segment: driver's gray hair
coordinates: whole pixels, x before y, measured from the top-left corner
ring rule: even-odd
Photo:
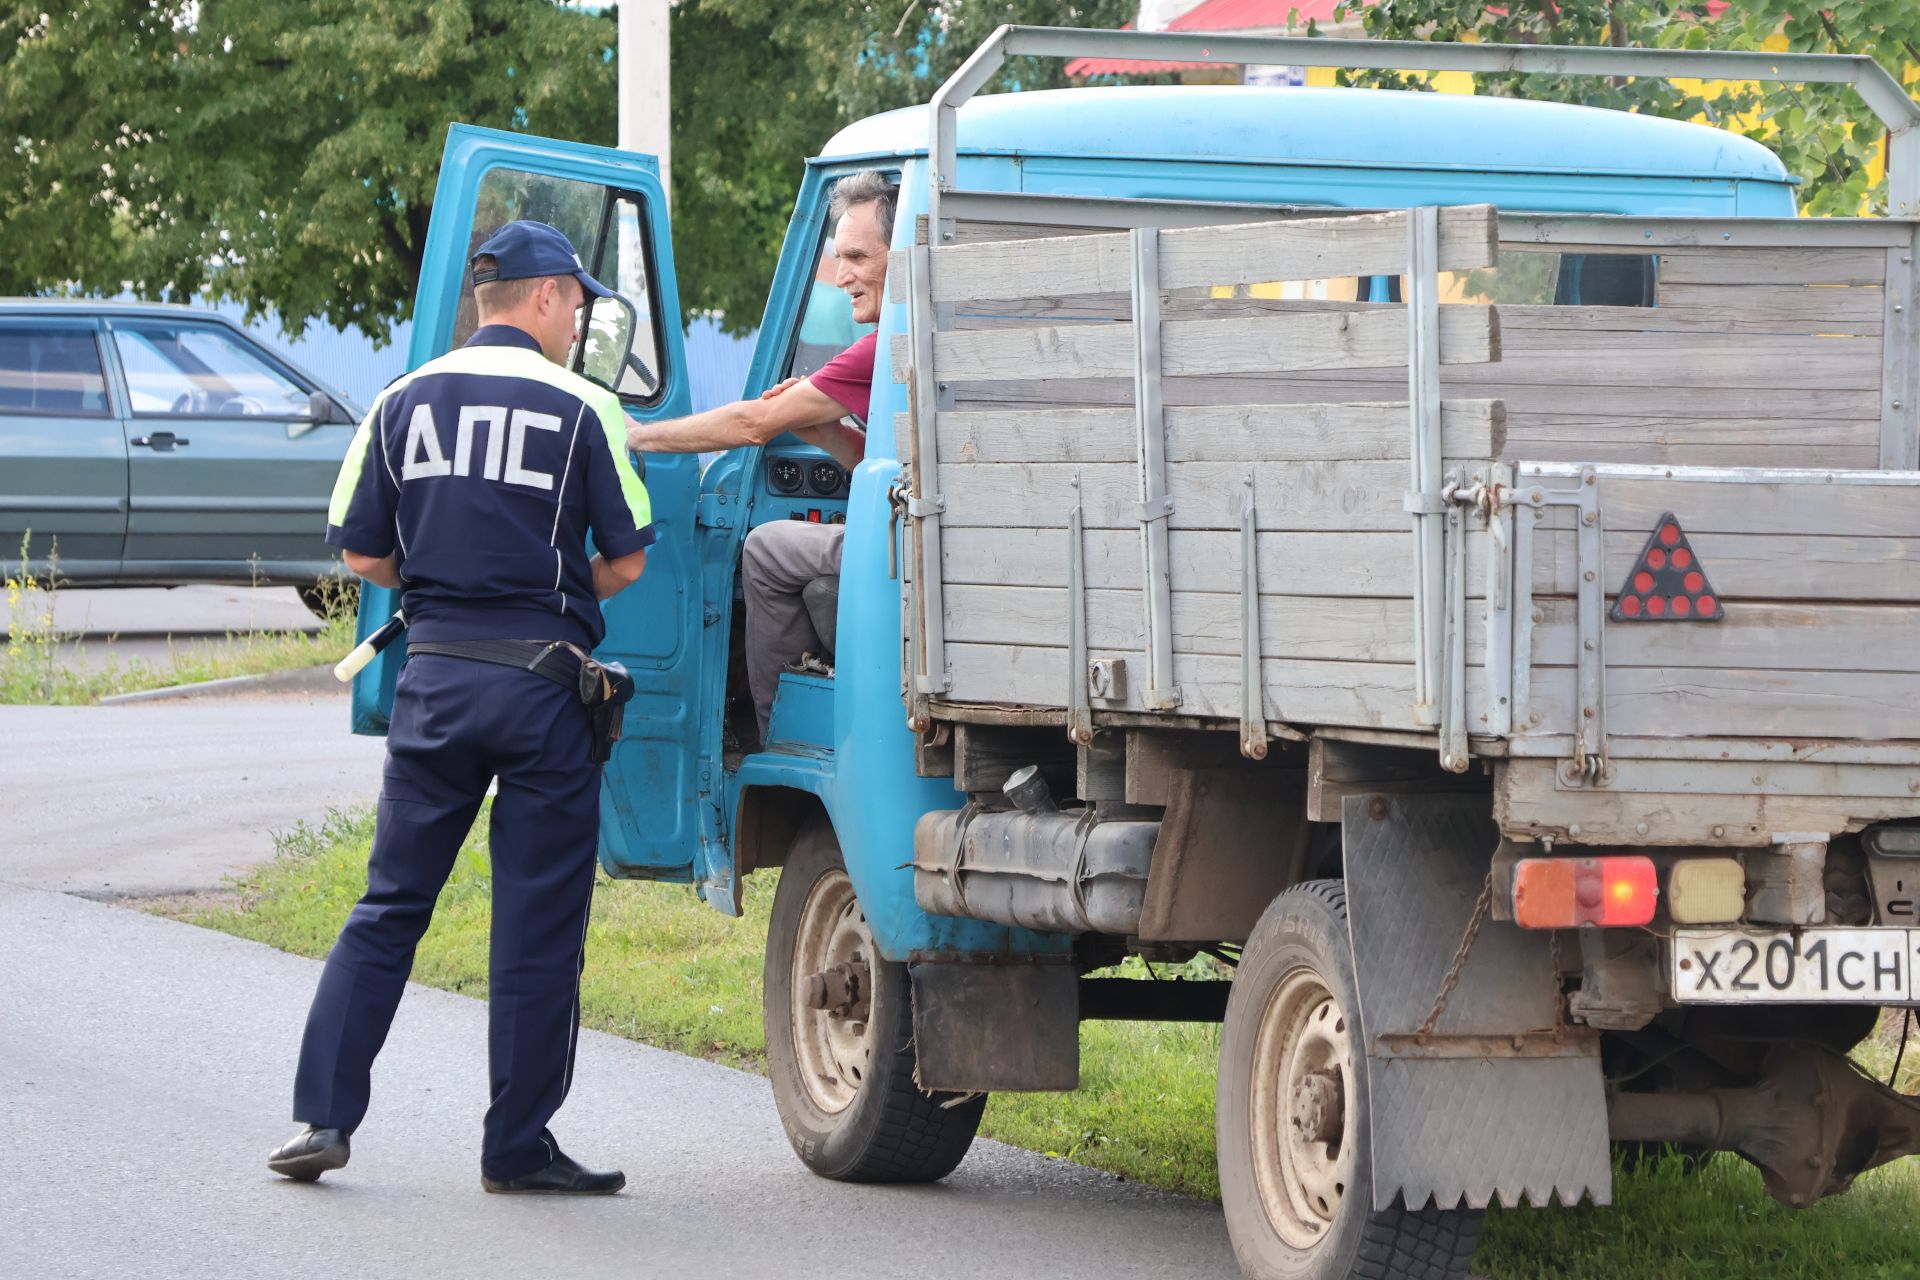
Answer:
[[[833,186],[828,209],[829,217],[837,221],[854,207],[865,204],[875,204],[882,244],[891,246],[897,189],[887,176],[876,170],[864,170],[842,179]]]

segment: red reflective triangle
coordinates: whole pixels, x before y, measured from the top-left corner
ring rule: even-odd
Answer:
[[[1724,609],[1673,512],[1664,513],[1618,592],[1609,615],[1613,621],[1723,621]]]

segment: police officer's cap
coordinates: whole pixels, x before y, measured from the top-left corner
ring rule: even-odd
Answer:
[[[589,296],[602,298],[614,296],[614,291],[601,284],[586,272],[573,246],[564,234],[549,224],[530,220],[516,220],[501,227],[476,250],[471,261],[474,285],[525,278],[570,275],[577,279]],[[493,257],[495,265],[483,268],[476,264],[483,255]]]

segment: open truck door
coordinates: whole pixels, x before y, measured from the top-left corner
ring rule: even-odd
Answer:
[[[684,416],[690,405],[665,196],[654,157],[455,124],[449,129],[416,298],[409,369],[464,343],[477,326],[468,263],[474,249],[502,224],[520,217],[548,222],[568,235],[589,273],[617,290],[633,309],[631,354],[615,369],[597,354],[629,320],[624,307],[595,306],[584,346],[572,363],[615,389],[628,416],[642,420]],[[696,455],[656,455],[643,461],[658,536],[640,581],[603,605],[608,635],[595,656],[626,665],[636,689],[603,781],[600,858],[610,873],[621,877],[690,879],[699,836],[693,807],[679,802],[691,790],[702,616],[693,534],[701,461]],[[384,735],[405,648],[395,643],[355,679],[352,701],[353,732]],[[399,607],[398,592],[367,586],[362,590],[359,631],[364,639]]]

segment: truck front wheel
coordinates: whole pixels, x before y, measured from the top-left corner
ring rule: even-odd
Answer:
[[[910,981],[905,965],[880,956],[829,825],[817,822],[799,832],[782,871],[771,916],[764,972],[764,1015],[769,1067],[777,1109],[796,1153],[812,1172],[838,1180],[868,1182],[919,1182],[940,1179],[956,1167],[970,1146],[984,1109],[985,1096],[927,1094],[914,1081]]]
[[[1458,1280],[1466,1275],[1481,1232],[1480,1211],[1372,1207],[1368,1095],[1343,884],[1335,879],[1303,882],[1282,894],[1266,909],[1243,951],[1228,1004],[1217,1085],[1217,1149],[1226,1223],[1241,1269],[1250,1280],[1338,1280],[1361,1275],[1390,1280]]]

